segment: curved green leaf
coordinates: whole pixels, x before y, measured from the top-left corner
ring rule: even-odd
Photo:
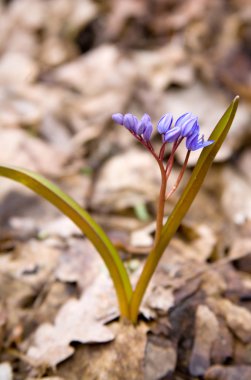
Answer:
[[[131,285],[128,275],[116,249],[99,225],[93,220],[89,214],[85,211],[69,196],[63,192],[55,185],[40,175],[21,168],[0,165],[0,175],[14,180],[26,186],[50,202],[67,216],[74,222],[93,244],[103,259],[110,273],[117,293],[121,314],[123,316],[128,317],[128,306],[132,291]]]
[[[203,150],[188,182],[179,200],[163,228],[159,241],[154,249],[150,252],[143,270],[135,290],[133,294],[130,306],[130,317],[133,322],[136,322],[140,303],[150,280],[159,261],[163,253],[169,242],[177,230],[181,222],[191,205],[201,186],[208,171],[230,128],[238,106],[239,97],[236,97],[232,102],[216,126],[209,139],[214,141],[214,143]]]

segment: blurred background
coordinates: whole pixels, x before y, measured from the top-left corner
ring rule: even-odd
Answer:
[[[133,113],[140,117],[147,112],[155,125],[163,114],[170,111],[175,118],[188,111],[198,115],[202,132],[207,138],[233,98],[240,94],[240,105],[232,128],[196,200],[171,244],[164,264],[166,271],[157,281],[168,289],[176,275],[185,281],[198,267],[225,257],[246,256],[237,269],[250,275],[251,217],[251,0],[4,0],[0,4],[0,163],[20,166],[38,172],[57,183],[91,213],[120,247],[126,247],[123,252],[132,275],[141,268],[142,260],[128,254],[139,253],[142,248],[146,254],[153,240],[155,210],[160,181],[158,167],[152,158],[123,127],[116,125],[111,118],[112,113]],[[11,347],[26,353],[30,346],[30,336],[41,323],[53,322],[61,305],[74,295],[77,299],[103,270],[95,260],[85,239],[81,239],[78,230],[49,205],[23,187],[5,179],[0,179],[0,272],[0,343],[4,342],[6,350]],[[239,302],[239,290],[245,281],[246,307],[250,307],[250,276],[243,277],[229,265],[223,274],[229,299]],[[11,361],[18,379],[24,379],[31,367],[15,353],[10,355],[4,351],[2,360]],[[165,314],[173,301],[163,290],[163,302],[153,294],[146,313],[148,319],[159,307]],[[174,171],[170,180],[172,185],[184,160],[185,149],[181,146],[176,155]],[[236,363],[250,363],[250,346],[237,353]],[[166,214],[170,212],[184,184],[184,180],[178,191],[166,206]],[[188,177],[199,155],[193,151],[185,177]],[[161,144],[160,136],[154,131],[153,144],[157,151]],[[67,355],[56,359],[53,366],[72,354],[68,347]],[[93,310],[100,308],[100,297],[95,297]],[[109,304],[106,311],[105,323],[112,318]],[[184,334],[185,341],[193,328],[189,325]],[[42,340],[42,354],[37,354],[43,364],[44,344]],[[232,351],[226,353],[226,360],[235,355]],[[209,296],[215,293],[208,285]],[[77,339],[75,330],[70,341]],[[209,277],[206,284],[215,283]],[[89,310],[85,303],[84,314]],[[92,322],[94,311],[88,321]]]

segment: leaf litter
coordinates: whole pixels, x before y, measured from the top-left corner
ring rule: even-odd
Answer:
[[[111,113],[131,111],[139,116],[148,111],[156,122],[161,114],[172,112],[177,116],[186,109],[199,115],[203,132],[207,135],[233,93],[239,93],[243,99],[235,123],[196,201],[164,255],[146,294],[141,310],[141,322],[137,328],[117,323],[118,313],[115,297],[108,274],[97,254],[75,228],[44,202],[37,200],[26,190],[2,179],[0,193],[0,250],[0,375],[5,379],[45,379],[50,380],[108,379],[157,380],[162,378],[220,380],[251,379],[250,348],[251,311],[250,296],[250,235],[251,231],[250,212],[250,22],[249,1],[232,1],[227,4],[207,0],[171,2],[157,0],[153,6],[148,2],[111,2],[55,0],[47,4],[41,0],[11,0],[0,5],[0,134],[1,162],[26,167],[52,178],[91,211],[120,249],[134,283],[139,275],[154,234],[153,224],[159,179],[155,164],[123,130],[113,125],[110,119]],[[168,215],[179,193],[165,207]],[[175,163],[175,174],[179,170],[183,151]],[[145,211],[150,221],[140,217],[137,207]],[[197,158],[195,153],[188,164],[192,167]]]

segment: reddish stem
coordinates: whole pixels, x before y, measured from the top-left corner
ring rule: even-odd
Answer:
[[[161,233],[163,225],[164,209],[165,203],[165,195],[166,191],[167,181],[165,170],[163,165],[161,161],[161,186],[159,196],[157,210],[156,225],[156,229],[154,245],[155,247],[158,242],[161,234]]]
[[[159,155],[159,160],[163,161],[165,150],[166,144],[164,141],[163,143],[160,150]]]
[[[178,177],[176,181],[176,182],[173,187],[169,192],[166,197],[165,200],[169,199],[170,197],[175,191],[179,185],[181,181],[184,174],[185,170],[186,169],[190,154],[191,151],[187,151],[187,152],[184,163],[182,167]]]
[[[171,172],[173,165],[174,159],[174,155],[183,138],[182,137],[173,144],[172,150],[167,162],[166,167],[164,167],[163,160],[165,151],[165,147],[166,143],[163,142],[158,156],[155,152],[150,142],[151,141],[145,141],[142,137],[137,135],[131,131],[131,132],[142,145],[146,147],[153,156],[157,162],[159,166],[161,174],[161,184],[158,202],[157,208],[156,225],[156,231],[155,236],[154,247],[158,243],[161,233],[163,227],[164,209],[166,197],[166,193],[167,181]],[[186,165],[188,160],[189,154],[185,162],[185,167],[183,167],[179,176],[174,190],[172,188],[172,193],[176,188],[177,183],[177,187],[184,173]]]

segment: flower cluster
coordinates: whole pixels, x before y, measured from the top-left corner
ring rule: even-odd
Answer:
[[[115,113],[117,114],[113,114],[112,119],[118,124],[122,125],[135,135],[139,136],[143,136],[143,138],[146,142],[150,140],[153,131],[153,127],[152,125],[150,116],[148,114],[144,114],[140,121],[136,116],[135,116],[129,113],[128,113],[124,115],[120,113]]]
[[[204,136],[200,136],[200,128],[198,122],[198,117],[189,112],[180,116],[173,125],[173,118],[172,114],[168,113],[162,116],[157,125],[157,130],[162,136],[163,144],[170,143],[180,143],[186,137],[186,147],[188,151],[194,151],[205,147],[213,143],[213,140],[204,141]],[[113,114],[112,119],[117,123],[124,126],[126,128],[136,137],[141,141],[148,143],[150,140],[153,130],[151,119],[148,114],[144,114],[140,121],[136,116],[129,113],[124,115],[120,113]]]

